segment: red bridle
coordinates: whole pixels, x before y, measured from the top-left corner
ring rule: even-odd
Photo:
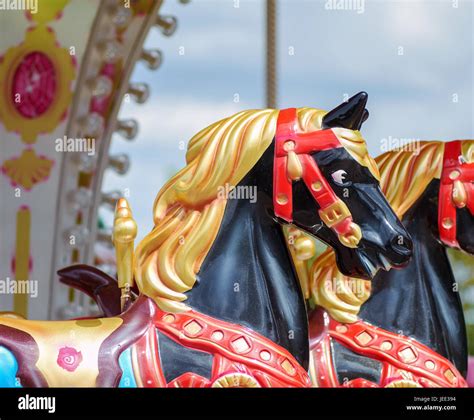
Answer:
[[[446,142],[445,147],[443,161],[443,167],[440,181],[439,196],[438,223],[440,238],[442,242],[449,246],[460,248],[456,237],[457,230],[456,215],[456,209],[466,207],[474,214],[474,162],[467,163],[462,160],[462,141],[456,140],[457,141]]]
[[[273,199],[275,215],[291,224],[293,219],[292,182],[301,178],[320,207],[319,214],[322,221],[330,228],[336,232],[342,244],[352,248],[356,248],[362,236],[359,226],[353,222],[352,215],[344,202],[336,195],[316,164],[315,160],[311,157],[311,153],[336,148],[343,147],[332,129],[321,130],[312,132],[298,132],[298,124],[297,113],[295,107],[279,111],[275,140],[275,149],[273,183]]]

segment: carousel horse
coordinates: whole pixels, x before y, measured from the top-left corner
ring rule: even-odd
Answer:
[[[381,175],[381,188],[413,239],[413,257],[405,268],[377,274],[371,284],[344,276],[336,268],[333,254],[329,249],[315,261],[311,272],[313,299],[319,307],[310,316],[311,377],[314,385],[325,387],[464,387],[467,367],[467,340],[462,304],[445,248],[457,248],[474,255],[474,140],[446,142],[422,142],[410,151],[405,150],[391,151],[376,158]]]
[[[283,225],[290,223],[333,246],[338,256],[346,248],[351,250],[351,260],[341,267],[348,274],[371,279],[379,268],[404,265],[411,256],[411,239],[379,189],[377,165],[369,155],[359,129],[368,116],[365,93],[360,93],[328,113],[313,108],[244,111],[209,126],[191,138],[186,155],[187,165],[164,185],[154,203],[154,227],[134,251],[133,244],[137,229],[126,200],[119,200],[114,221],[113,240],[116,248],[118,285],[121,290],[121,314],[112,317],[61,321],[33,321],[9,317],[0,318],[1,384],[11,386],[238,387],[310,386],[307,370],[309,358],[307,311],[282,230]],[[309,253],[311,246],[304,240],[297,245],[302,253]],[[58,274],[73,277],[75,268],[69,267]],[[93,269],[95,281],[101,272]],[[108,290],[105,278],[101,291]],[[134,300],[134,286],[139,293]]]

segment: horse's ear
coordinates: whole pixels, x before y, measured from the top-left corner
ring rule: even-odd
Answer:
[[[322,126],[323,129],[339,127],[355,130],[360,130],[362,125],[367,119],[369,115],[368,111],[365,108],[367,102],[368,96],[366,92],[360,92],[352,97],[346,102],[344,102],[329,112],[323,117]]]

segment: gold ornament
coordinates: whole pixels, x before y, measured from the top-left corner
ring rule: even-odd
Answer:
[[[457,208],[463,208],[466,206],[468,197],[467,198],[467,193],[466,189],[464,185],[461,181],[457,180],[454,181],[452,196],[453,201]]]
[[[121,290],[121,304],[122,310],[125,310],[131,298],[130,291],[134,284],[133,272],[134,254],[134,243],[137,233],[137,224],[133,218],[131,210],[127,201],[125,198],[120,198],[117,203],[115,213],[113,233],[113,241],[116,252],[117,267],[118,285]]]
[[[261,387],[254,377],[244,373],[231,373],[222,376],[215,380],[212,385],[212,388],[257,388]]]
[[[29,191],[36,184],[48,179],[54,162],[45,157],[36,155],[35,151],[31,149],[25,149],[22,153],[20,157],[10,159],[6,161],[1,169],[10,179],[13,185],[18,185]]]
[[[296,258],[302,261],[307,260],[311,258],[315,255],[316,251],[315,245],[313,240],[306,236],[302,235],[296,239],[293,246],[295,250]]]
[[[400,379],[402,380],[397,380],[390,382],[387,386],[386,384],[385,388],[422,388],[422,386],[416,382],[412,380]]]

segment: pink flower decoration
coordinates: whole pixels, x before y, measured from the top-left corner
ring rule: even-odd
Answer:
[[[70,372],[74,371],[79,365],[83,359],[81,352],[73,348],[67,346],[60,349],[57,360],[57,364],[62,368]]]

